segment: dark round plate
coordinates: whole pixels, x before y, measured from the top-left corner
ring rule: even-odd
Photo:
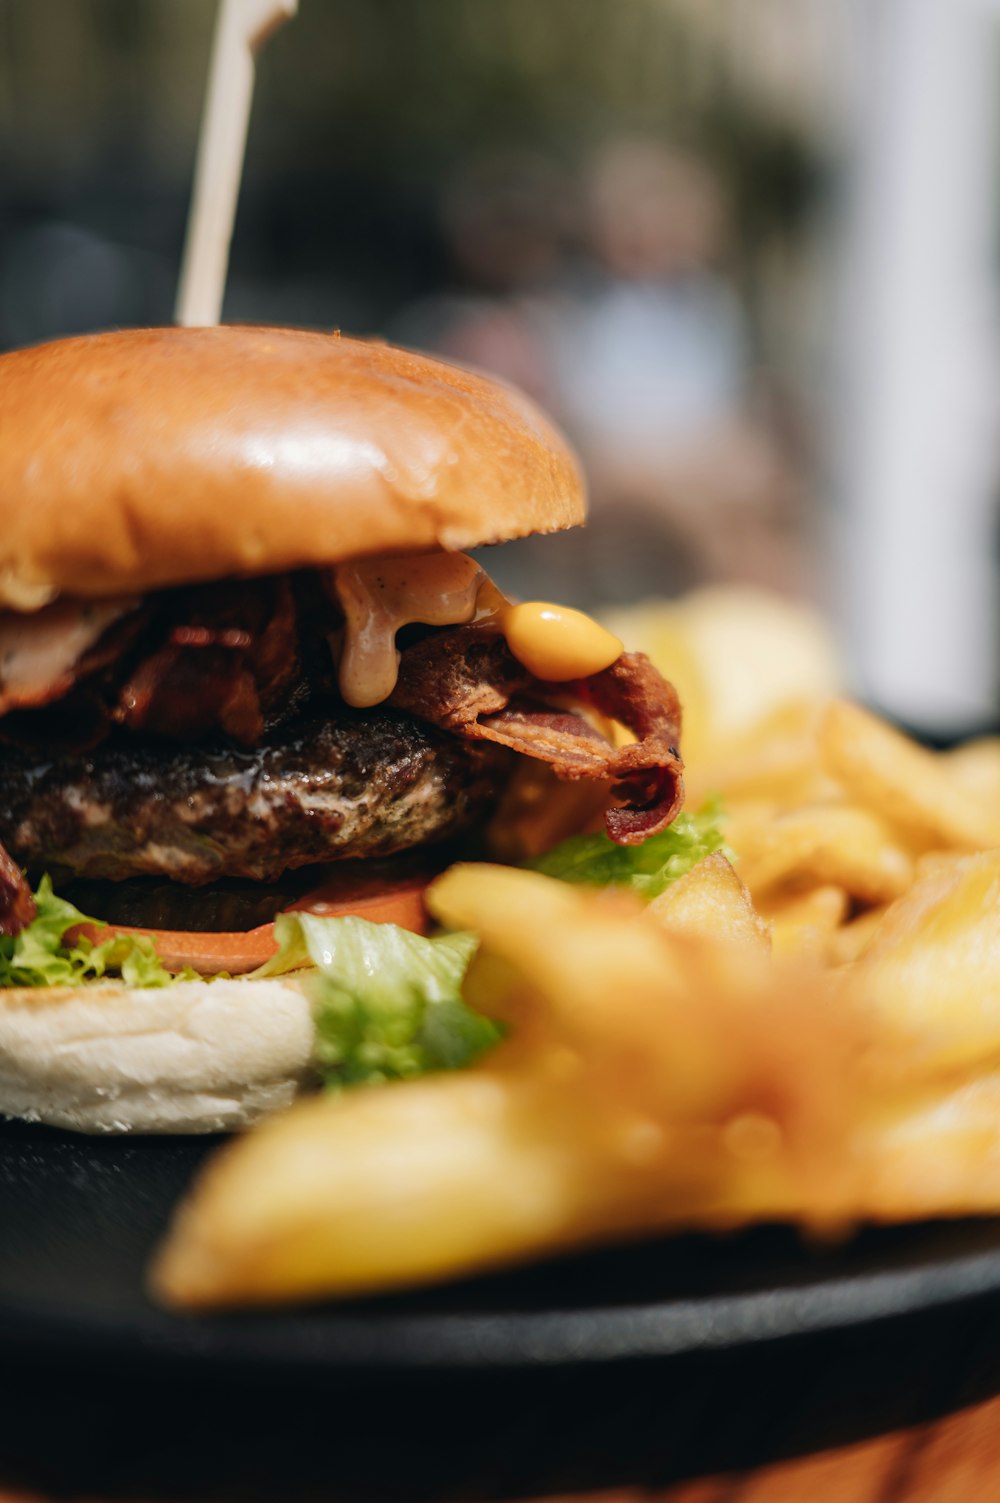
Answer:
[[[752,1464],[907,1423],[1000,1388],[1000,1222],[980,1221],[869,1231],[838,1248],[808,1248],[787,1228],[763,1228],[728,1238],[683,1237],[579,1256],[416,1294],[306,1310],[208,1318],[180,1318],[155,1309],[143,1293],[143,1268],[173,1205],[212,1143],[196,1139],[90,1139],[7,1123],[0,1127],[0,1338],[4,1359],[0,1398],[0,1481],[108,1496],[312,1496],[485,1497],[673,1478]]]

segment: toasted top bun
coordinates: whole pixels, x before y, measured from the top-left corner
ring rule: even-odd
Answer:
[[[211,579],[327,565],[365,555],[441,548],[455,550],[580,524],[586,511],[579,470],[567,443],[520,392],[482,376],[392,346],[288,329],[222,327],[124,331],[61,341],[0,356],[0,493],[4,498],[4,525],[0,532],[0,605],[33,610],[59,594],[99,597]]]
[[[179,981],[164,988],[133,989],[121,982],[93,983],[82,987],[0,989],[0,1114],[89,1133],[205,1133],[239,1129],[288,1104],[302,1088],[316,1083],[313,1065],[314,1029],[310,1004],[293,978]]]

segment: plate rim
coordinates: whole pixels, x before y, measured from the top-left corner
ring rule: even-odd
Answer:
[[[629,1361],[668,1362],[698,1353],[712,1355],[934,1313],[1000,1294],[1000,1246],[909,1266],[837,1272],[797,1284],[716,1294],[696,1294],[627,1303],[579,1305],[553,1309],[400,1312],[371,1306],[353,1314],[350,1304],[182,1315],[150,1306],[120,1314],[0,1296],[0,1347],[7,1356],[36,1361],[101,1359],[142,1368],[196,1364],[201,1371],[231,1369],[253,1378],[280,1370],[373,1375],[593,1367]],[[923,1221],[914,1226],[934,1228],[948,1223]]]

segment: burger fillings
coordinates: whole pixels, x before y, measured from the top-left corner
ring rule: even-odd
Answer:
[[[33,911],[20,867],[119,881],[155,875],[192,887],[231,877],[270,880],[291,869],[347,857],[385,858],[463,833],[487,817],[518,754],[548,764],[559,778],[611,781],[618,799],[605,816],[613,840],[633,844],[667,825],[680,805],[679,715],[673,691],[641,656],[618,653],[609,635],[538,613],[526,625],[461,548],[582,521],[579,474],[561,439],[520,395],[487,380],[389,347],[283,330],[149,330],[66,341],[0,359],[6,417],[0,475],[10,517],[0,549],[0,827],[0,933],[17,934]],[[603,717],[624,724],[636,739],[618,748],[597,728]],[[569,657],[544,650],[561,636]]]

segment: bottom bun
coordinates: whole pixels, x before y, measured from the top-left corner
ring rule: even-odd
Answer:
[[[206,1133],[239,1129],[284,1106],[313,1081],[314,1027],[310,1005],[293,979],[182,981],[163,988],[130,988],[120,983],[100,983],[78,988],[16,988],[0,990],[0,1114],[88,1133]]]

